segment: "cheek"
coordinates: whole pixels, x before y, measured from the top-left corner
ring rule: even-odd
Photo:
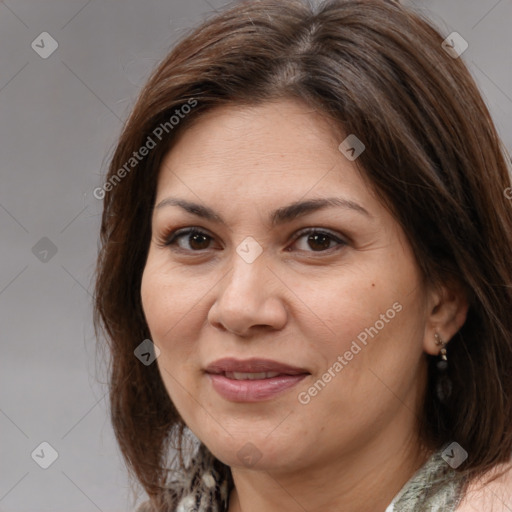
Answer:
[[[194,348],[187,333],[195,323],[195,319],[198,310],[197,297],[193,292],[194,285],[188,281],[186,288],[179,278],[179,273],[170,271],[149,256],[142,278],[141,287],[141,297],[143,309],[152,340],[160,350],[160,355],[157,361],[160,367],[166,369],[173,374],[184,364],[188,364]],[[162,371],[162,377],[167,381],[166,374]]]
[[[338,280],[323,281],[316,286],[304,287],[300,296],[307,297],[308,317],[313,323],[302,323],[301,330],[306,334],[312,354],[320,357],[323,367],[318,368],[321,377],[325,375],[326,380],[338,382],[339,387],[335,384],[329,386],[333,392],[337,388],[331,399],[345,401],[348,408],[356,393],[371,397],[378,389],[387,394],[386,385],[393,389],[407,388],[413,384],[415,373],[422,355],[422,344],[426,318],[424,296],[420,275],[410,254],[402,253],[390,253],[389,258],[371,261],[366,264],[351,268],[351,272],[341,272]],[[330,374],[323,374],[330,369]]]
[[[190,407],[190,393],[195,394],[200,365],[197,339],[207,314],[205,296],[210,287],[205,279],[195,279],[169,265],[167,260],[159,255],[150,253],[143,273],[141,285],[141,298],[144,312],[152,340],[160,351],[157,364],[167,391],[172,400],[180,411]]]
[[[350,348],[352,341],[358,340],[362,343],[390,331],[394,324],[400,323],[403,309],[412,298],[409,287],[402,289],[396,281],[383,274],[382,269],[378,271],[365,266],[360,272],[341,273],[338,279],[326,279],[310,285],[295,289],[297,297],[303,297],[304,307],[301,315],[297,315],[295,319],[308,318],[308,322],[303,322],[301,329],[309,333],[307,339],[312,341],[312,348],[334,350],[341,354]]]
[[[339,314],[329,326],[338,336],[332,334],[323,340],[316,338],[316,342],[311,344],[315,357],[322,353],[320,369],[308,383],[297,390],[297,398],[301,404],[299,411],[311,418],[325,418],[325,410],[339,411],[335,418],[331,418],[325,436],[332,435],[333,429],[344,441],[358,439],[362,442],[370,435],[405,410],[415,411],[418,386],[425,377],[422,366],[421,330],[422,324],[421,297],[408,289],[391,289],[390,283],[374,280],[375,288],[370,279],[364,288],[359,288],[339,302]],[[314,340],[311,332],[308,337]]]
[[[165,279],[161,279],[161,275],[149,259],[143,273],[141,285],[141,295],[142,305],[145,317],[154,342],[160,341],[165,330],[173,323],[175,310],[169,308],[170,304],[169,286]]]
[[[155,339],[163,343],[167,338],[175,335],[177,330],[185,328],[194,314],[194,306],[203,293],[197,288],[201,287],[196,280],[185,278],[174,267],[169,265],[164,256],[151,251],[150,252],[142,277],[141,288],[141,297],[144,313],[150,330]]]
[[[162,265],[157,265],[152,258],[148,257],[141,284],[141,297],[144,313],[153,343],[161,350],[156,363],[167,393],[177,410],[183,415],[187,416],[187,396],[183,389],[192,390],[193,382],[187,380],[191,374],[187,365],[192,364],[191,344],[179,341],[187,338],[182,331],[190,325],[187,319],[187,312],[190,308],[189,303],[182,293],[178,294],[183,288],[176,275],[170,277],[168,273],[162,271]]]

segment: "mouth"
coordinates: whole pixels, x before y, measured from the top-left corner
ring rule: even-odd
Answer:
[[[223,374],[221,373],[256,375],[274,373],[280,375],[295,375],[309,373],[306,369],[289,365],[276,361],[268,359],[261,359],[255,358],[244,360],[240,360],[233,358],[224,358],[215,361],[207,366],[205,372],[212,374]],[[255,377],[258,378],[266,378],[264,377]]]
[[[276,361],[265,359],[238,360],[233,358],[225,358],[216,361],[207,366],[205,371],[217,393],[227,400],[235,402],[257,402],[271,399],[294,386],[303,379],[310,374],[306,369],[289,365]]]
[[[258,380],[271,378],[276,377],[280,375],[286,375],[278,372],[256,372],[252,373],[248,372],[224,372],[220,374],[226,376],[226,378],[236,380]]]

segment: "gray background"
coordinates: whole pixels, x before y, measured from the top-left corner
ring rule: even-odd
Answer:
[[[0,2],[0,151],[1,157],[0,214],[0,329],[2,356],[0,360],[0,512],[45,512],[125,511],[134,509],[127,478],[108,419],[104,366],[96,355],[91,319],[92,275],[96,253],[101,204],[91,193],[100,185],[120,129],[149,71],[166,53],[180,35],[223,4],[222,0],[66,0],[8,0]],[[456,30],[470,43],[463,56],[481,88],[508,150],[512,149],[512,0],[416,0],[413,4],[435,22],[444,36]],[[30,455],[45,440],[58,452],[58,459],[47,469],[40,468]],[[58,49],[47,59],[42,59],[30,45],[44,31],[58,41]],[[51,452],[38,449],[39,460],[48,459]]]

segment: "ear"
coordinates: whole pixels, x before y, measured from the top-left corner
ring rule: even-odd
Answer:
[[[467,298],[462,286],[454,281],[444,283],[429,292],[427,302],[427,319],[425,327],[424,346],[424,351],[432,355],[438,355],[441,349],[436,343],[435,332],[446,344],[455,335],[466,321],[469,306]]]

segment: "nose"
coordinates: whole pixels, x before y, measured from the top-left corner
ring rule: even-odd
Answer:
[[[250,264],[245,261],[235,253],[233,267],[219,283],[218,294],[216,299],[209,311],[208,316],[209,323],[219,329],[228,331],[242,337],[250,337],[254,332],[262,330],[281,330],[287,322],[287,311],[285,307],[283,295],[286,287],[283,283],[268,266],[264,258],[260,257]]]

